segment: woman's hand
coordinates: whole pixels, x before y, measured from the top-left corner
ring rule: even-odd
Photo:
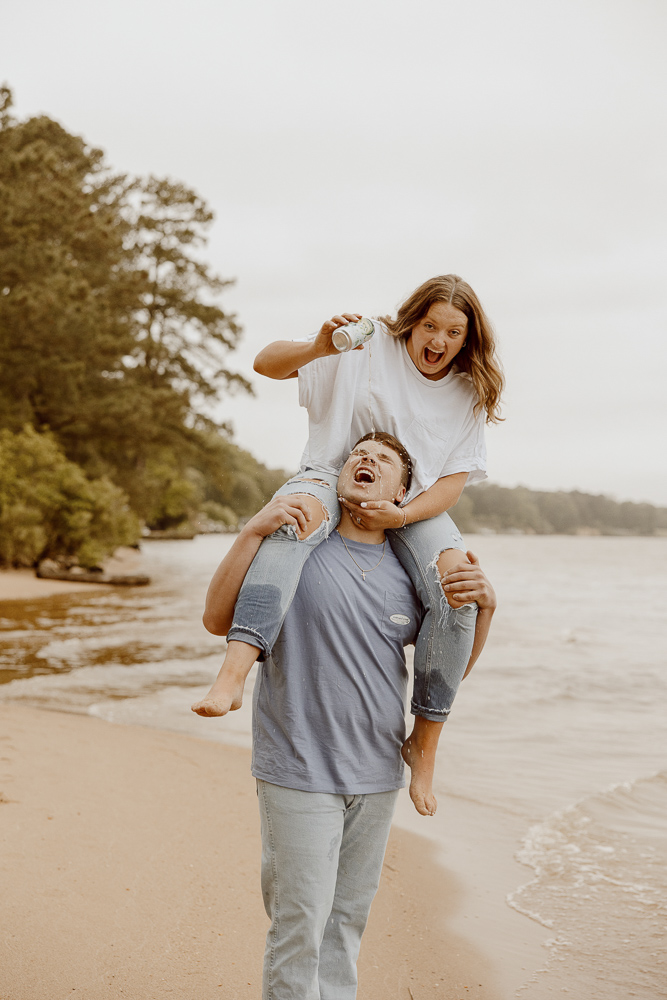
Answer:
[[[399,528],[404,524],[403,510],[391,501],[370,501],[358,504],[339,497],[340,504],[347,510],[354,522],[368,530],[383,530]]]
[[[330,320],[325,321],[320,329],[314,342],[314,346],[316,351],[319,356],[335,355],[339,353],[332,341],[332,336],[336,329],[349,323],[354,323],[359,321],[363,317],[358,313],[345,313],[333,316]],[[357,349],[364,348],[360,345]]]
[[[480,610],[495,611],[497,604],[495,592],[493,588],[479,565],[479,559],[469,550],[466,554],[470,563],[461,562],[444,575],[442,579],[444,592],[451,598],[454,606],[459,607],[467,603],[476,602]]]
[[[359,313],[344,313],[333,317],[323,324],[315,339],[306,341],[276,341],[269,344],[259,352],[254,362],[254,369],[257,373],[273,379],[282,380],[297,377],[299,369],[319,358],[339,354],[332,341],[332,335],[338,327],[362,319]]]

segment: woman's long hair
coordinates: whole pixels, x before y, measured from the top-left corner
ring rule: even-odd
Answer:
[[[396,318],[381,317],[391,336],[407,339],[416,325],[428,312],[432,305],[439,302],[450,303],[466,315],[468,322],[465,345],[456,356],[454,363],[459,370],[470,376],[478,397],[475,409],[485,408],[487,422],[497,422],[503,419],[499,414],[500,400],[504,385],[504,376],[497,356],[493,329],[475,293],[468,283],[458,276],[450,274],[430,279],[417,288],[399,307]]]

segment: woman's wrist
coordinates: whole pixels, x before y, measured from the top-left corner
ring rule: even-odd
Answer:
[[[308,344],[308,355],[306,363],[326,357],[332,353],[327,349],[327,345],[318,344],[316,340]]]

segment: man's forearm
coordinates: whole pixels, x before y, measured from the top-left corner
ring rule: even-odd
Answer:
[[[469,661],[462,679],[468,676],[484,647],[489,633],[492,619],[495,608],[480,608],[477,615],[473,645]]]
[[[203,623],[208,631],[216,635],[226,635],[231,627],[236,601],[247,572],[264,538],[246,526],[239,534],[231,548],[218,567],[212,579],[207,592]]]
[[[293,525],[299,538],[303,538],[320,523],[313,518],[310,504],[316,505],[322,519],[321,504],[309,496],[279,495],[272,500],[248,521],[214,574],[207,593],[203,622],[208,631],[217,635],[226,635],[230,629],[238,596],[248,570],[264,539],[284,525]]]

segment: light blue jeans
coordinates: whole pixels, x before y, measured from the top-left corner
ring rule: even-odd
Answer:
[[[455,610],[450,607],[443,592],[437,568],[437,559],[443,551],[453,548],[465,551],[462,537],[447,512],[386,533],[392,548],[411,579],[424,609],[422,624],[415,646],[413,694],[411,704],[411,713],[436,721],[444,721],[449,714],[472,651],[477,611],[477,604],[469,604]],[[236,605],[233,624],[226,638],[258,646],[261,660],[270,654],[297,588],[303,566],[309,555],[338,525],[341,513],[337,495],[337,476],[310,470],[290,480],[275,495],[306,493],[319,499],[328,515],[312,536],[300,541],[293,525],[285,525],[264,540],[247,574]],[[309,476],[321,482],[305,481]]]
[[[355,1000],[357,992],[356,964],[371,905],[378,887],[389,832],[398,791],[359,795],[340,795],[300,791],[257,780],[262,846],[261,881],[264,904],[271,923],[266,939],[262,1000]]]

